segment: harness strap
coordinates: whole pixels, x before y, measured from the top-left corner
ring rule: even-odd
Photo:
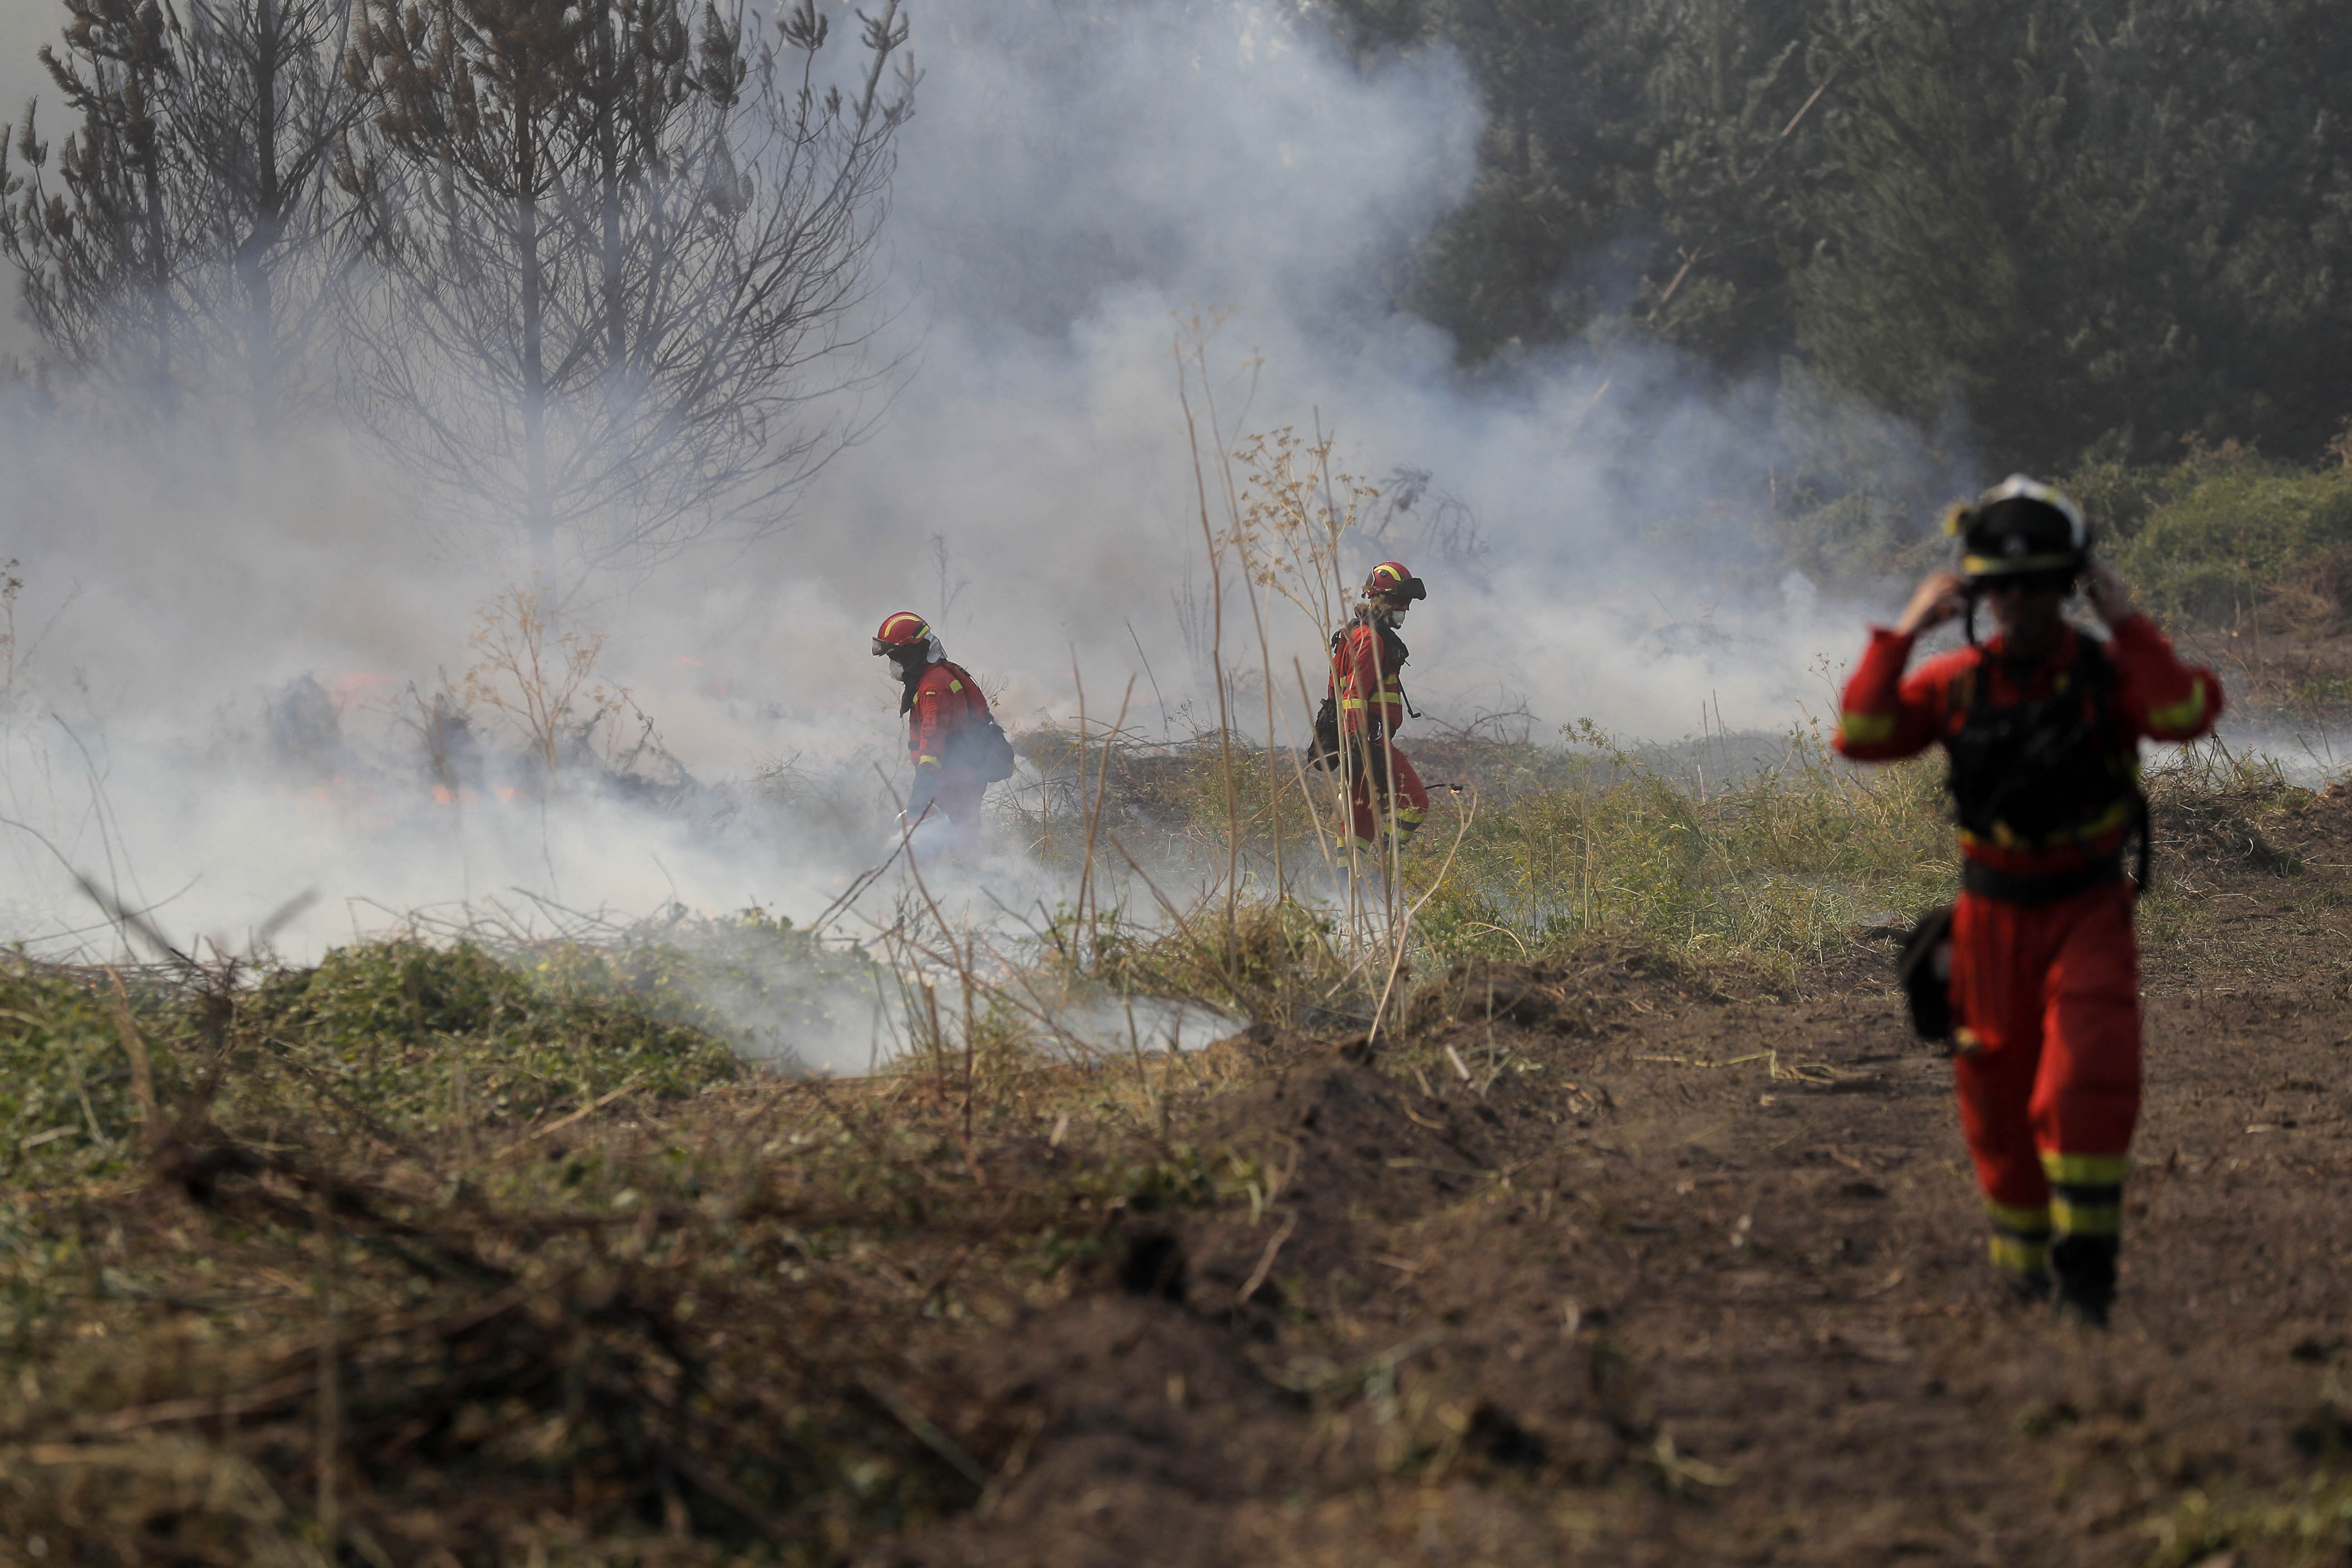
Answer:
[[[2026,908],[2042,907],[2123,879],[2122,857],[2119,852],[2096,858],[2081,866],[2045,875],[2004,871],[1971,858],[1962,860],[1962,887],[1978,896]],[[2146,850],[2143,839],[2142,864],[2144,873]]]
[[[1971,584],[1969,598],[1969,641],[1980,657],[1958,676],[1953,689],[1960,719],[1950,738],[1957,742],[1993,710],[1990,679],[1998,666],[2010,666],[2013,679],[2022,688],[2030,685],[2032,661],[2000,658],[1975,642],[1973,615],[1979,584]],[[2078,679],[2095,703],[2094,739],[2105,739],[2101,730],[2111,716],[2110,704],[2119,679],[2107,653],[2095,639],[2077,632],[2075,666],[2065,679]],[[2126,769],[2118,801],[2126,806],[2124,831],[2139,835],[2134,882],[2143,889],[2148,885],[2153,833],[2147,797],[2133,765]],[[2074,828],[2041,841],[2052,845],[2084,828],[2079,822]],[[1959,777],[1956,769],[1950,779],[1956,807],[1962,805],[1958,791]]]
[[[2137,889],[2143,896],[2150,889],[2152,868],[2152,820],[2149,802],[2145,792],[2135,786],[2133,793],[2133,815],[2131,830],[2138,835],[2133,879]]]

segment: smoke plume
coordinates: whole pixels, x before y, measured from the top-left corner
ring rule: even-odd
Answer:
[[[1,553],[20,563],[5,741],[6,933],[54,951],[112,939],[68,872],[85,871],[172,931],[237,946],[306,889],[320,900],[274,936],[297,957],[421,910],[537,897],[582,911],[761,907],[805,921],[880,856],[887,788],[905,784],[896,693],[866,647],[886,612],[919,609],[993,691],[1009,729],[1112,708],[1131,679],[1147,734],[1214,718],[1213,658],[1250,677],[1261,653],[1229,572],[1223,648],[1207,645],[1209,575],[1174,347],[1195,318],[1217,322],[1204,353],[1224,438],[1284,426],[1337,433],[1332,463],[1385,491],[1349,567],[1400,556],[1430,584],[1408,627],[1415,701],[1444,721],[1525,706],[1536,739],[1584,717],[1625,738],[1671,739],[1709,722],[1775,730],[1823,709],[1827,662],[1847,654],[1855,617],[1769,562],[1772,485],[1788,466],[1767,388],[1719,383],[1654,347],[1591,344],[1519,353],[1468,374],[1443,334],[1392,303],[1417,244],[1469,188],[1481,119],[1467,71],[1439,50],[1360,68],[1286,8],[1220,0],[1156,0],[1104,10],[1028,0],[979,0],[911,12],[922,83],[899,152],[873,353],[905,366],[894,402],[801,493],[790,525],[751,547],[686,554],[646,580],[593,583],[564,613],[604,637],[593,673],[631,704],[597,742],[622,746],[648,717],[676,767],[707,788],[691,811],[612,791],[532,799],[489,763],[453,789],[419,745],[434,692],[461,685],[483,610],[519,574],[425,549],[419,486],[330,415],[268,443],[223,442],[199,417],[92,419],[13,398],[0,435],[13,478],[0,509]],[[1320,637],[1303,616],[1276,609],[1268,648],[1290,741],[1304,737],[1291,661],[1319,685]],[[52,18],[19,7],[0,26],[15,79]],[[1007,853],[987,894],[1050,902],[1055,890]],[[1900,490],[1937,483],[1898,432],[1877,447]],[[521,749],[478,710],[472,733],[490,757]]]

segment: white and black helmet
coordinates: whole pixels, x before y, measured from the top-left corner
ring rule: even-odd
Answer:
[[[1955,506],[1946,518],[1946,531],[1959,539],[1960,570],[1970,580],[2031,575],[2072,578],[2088,563],[2090,534],[2084,514],[2074,501],[2048,485],[2021,475],[2012,475],[1971,502]]]

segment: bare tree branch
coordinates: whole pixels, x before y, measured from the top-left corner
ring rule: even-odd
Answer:
[[[784,15],[772,41],[754,40],[743,13],[707,5],[692,26],[683,0],[368,0],[349,67],[379,105],[373,126],[343,180],[365,211],[377,281],[354,298],[349,365],[363,419],[394,454],[433,482],[448,543],[526,546],[541,569],[572,582],[603,567],[638,572],[707,537],[755,535],[784,521],[793,492],[859,429],[859,393],[885,388],[895,366],[871,363],[861,326],[874,298],[877,232],[916,80],[897,0],[866,21],[855,94],[819,84],[827,26],[810,0]]]

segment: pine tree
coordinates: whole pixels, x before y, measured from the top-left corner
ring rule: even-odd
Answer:
[[[1838,24],[1860,42],[1853,83],[1833,106],[1825,142],[1830,165],[1812,219],[1822,245],[1797,276],[1800,338],[1824,375],[1884,408],[1966,437],[1997,466],[2066,467],[2092,448],[2145,458],[2165,455],[2187,433],[2256,438],[2296,453],[2316,451],[2338,416],[2335,369],[2352,350],[2352,147],[2336,101],[2352,57],[2309,0],[2255,6],[2189,0],[2161,5],[2110,0],[1858,0]]]
[[[349,9],[345,0],[182,0],[184,21],[173,28],[180,68],[170,100],[171,146],[186,195],[182,199],[190,256],[204,258],[190,305],[208,324],[201,341],[243,390],[256,421],[268,429],[296,402],[322,403],[327,390],[325,330],[352,254],[348,211],[338,204],[331,174],[363,103],[342,75],[340,56]]]
[[[48,149],[29,110],[16,134],[14,161],[0,156],[0,248],[22,273],[26,310],[57,361],[105,384],[143,387],[170,405],[190,388],[225,381],[263,426],[276,423],[289,380],[315,366],[321,310],[334,271],[335,215],[326,207],[326,173],[356,101],[335,68],[341,0],[187,0],[172,8],[152,0],[68,0],[64,56],[45,47],[41,58],[79,125],[58,151],[52,185]]]
[[[610,565],[638,570],[712,532],[754,532],[781,522],[791,490],[844,438],[844,426],[814,415],[814,399],[859,377],[845,318],[864,300],[898,131],[912,110],[907,25],[891,0],[864,26],[861,64],[848,92],[824,85],[816,68],[830,29],[812,0],[785,14],[772,46],[747,37],[742,16],[706,5],[691,27],[683,0],[371,0],[351,65],[380,107],[370,136],[344,179],[365,212],[383,288],[362,303],[352,331],[364,416],[397,456],[435,480],[455,537],[520,542],[540,565],[571,577]]]
[[[1454,333],[1465,357],[1477,360],[1513,342],[1532,344],[1576,336],[1611,317],[1732,362],[1788,333],[1787,261],[1803,249],[1788,189],[1803,173],[1818,80],[1808,76],[1806,0],[1341,0],[1336,7],[1366,55],[1441,40],[1462,53],[1481,84],[1489,116],[1473,193],[1428,246],[1410,298]]]
[[[25,310],[49,345],[70,363],[109,365],[131,382],[161,392],[172,384],[176,331],[173,283],[179,262],[167,198],[159,102],[175,71],[165,17],[156,0],[69,0],[64,55],[45,45],[38,57],[80,125],[58,152],[55,186],[49,183],[49,153],[29,109],[16,139],[14,161],[0,148],[0,248],[23,275]]]

